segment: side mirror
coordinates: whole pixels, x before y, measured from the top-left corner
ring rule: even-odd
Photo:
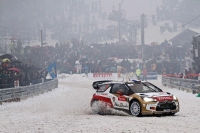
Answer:
[[[118,91],[115,93],[121,96],[124,94],[120,91]]]

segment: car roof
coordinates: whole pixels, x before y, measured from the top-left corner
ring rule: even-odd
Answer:
[[[117,83],[122,84],[126,84],[129,83],[127,84],[134,83],[138,83],[136,82],[140,83],[144,81],[136,80],[132,80],[130,81],[112,81],[101,83],[104,84],[113,84]]]
[[[112,81],[108,82],[104,82],[103,84],[115,84],[116,83],[125,84],[125,82],[121,81]]]

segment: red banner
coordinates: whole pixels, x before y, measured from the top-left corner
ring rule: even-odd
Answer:
[[[100,77],[104,78],[108,77],[112,77],[112,73],[93,73],[93,77],[95,78],[96,77]]]

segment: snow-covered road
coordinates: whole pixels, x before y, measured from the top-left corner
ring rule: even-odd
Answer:
[[[91,85],[93,81],[88,79],[82,75],[74,75],[70,76],[68,75],[66,79],[59,80],[59,88],[53,90],[53,91],[16,103],[5,103],[0,106],[0,132],[7,133],[24,133],[22,132],[31,133],[35,132],[48,133],[58,133],[62,132],[67,133],[81,132],[88,133],[98,133],[105,132],[109,133],[113,132],[118,133],[132,133],[137,132],[145,133],[143,132],[156,133],[165,133],[163,132],[176,133],[178,132],[183,133],[195,133],[199,132],[200,118],[200,98],[197,98],[196,95],[177,90],[178,89],[170,89],[162,86],[161,81],[157,80],[151,82],[156,84],[164,90],[170,92],[174,94],[179,98],[181,111],[174,116],[160,117],[153,116],[143,117],[134,117],[124,114],[121,112],[116,111],[116,115],[96,115],[92,114],[90,107],[90,100],[92,95],[95,91]]]

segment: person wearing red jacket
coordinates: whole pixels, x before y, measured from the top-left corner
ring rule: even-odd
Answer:
[[[145,66],[142,71],[143,75],[143,80],[147,81],[147,70]]]

